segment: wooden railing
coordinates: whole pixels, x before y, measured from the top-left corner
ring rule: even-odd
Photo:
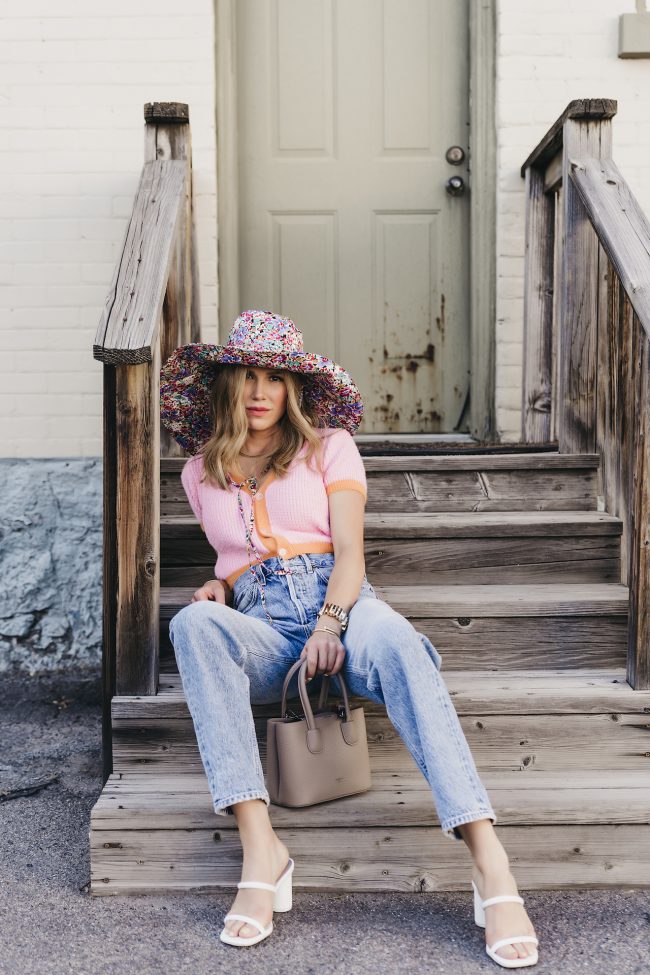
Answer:
[[[627,680],[634,689],[650,689],[650,377],[650,224],[612,159],[612,120],[618,106],[614,100],[573,100],[527,159],[520,170],[526,181],[524,356],[522,414],[522,440],[533,445],[556,441],[560,452],[599,453],[602,508],[623,520],[621,581],[630,588]]]
[[[192,202],[191,142],[188,105],[176,103],[150,103],[145,106],[145,160],[130,217],[93,347],[93,356],[104,363],[103,653],[105,777],[110,771],[110,700],[114,694],[156,694],[159,674],[160,530],[160,456],[180,456],[184,452],[160,425],[159,380],[160,366],[178,345],[199,340],[198,281]]]

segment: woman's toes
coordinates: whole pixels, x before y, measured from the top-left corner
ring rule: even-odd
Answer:
[[[508,959],[519,957],[518,951],[514,945],[504,945],[496,949],[496,954]]]
[[[533,954],[533,952],[527,943],[515,943],[514,947],[516,948],[518,957],[525,957],[528,955]]]
[[[239,936],[246,938],[253,936],[256,932],[251,925],[245,922],[238,921],[234,922],[229,922],[229,923],[226,929],[227,933],[232,936]]]
[[[527,943],[515,943],[513,944],[500,946],[495,953],[505,958],[511,959],[519,957],[524,957],[535,953],[535,949]]]

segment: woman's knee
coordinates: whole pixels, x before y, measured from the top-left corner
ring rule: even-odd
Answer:
[[[171,619],[169,625],[170,638],[174,643],[174,636],[180,637],[208,625],[212,625],[219,620],[225,605],[212,600],[197,600],[182,607]]]
[[[364,660],[367,668],[370,663],[386,656],[392,656],[403,651],[408,651],[418,639],[416,632],[410,622],[386,603],[375,599],[368,599],[363,602],[374,605],[364,606],[355,603],[351,615],[350,631],[352,655],[362,667]],[[357,613],[353,616],[355,609]]]
[[[388,604],[384,602],[377,606],[378,600],[373,600],[377,609],[375,613],[370,606],[362,622],[364,632],[373,643],[393,647],[413,641],[416,636],[416,632],[411,622]]]
[[[411,621],[386,604],[387,609],[364,621],[363,631],[364,635],[362,655],[366,657],[366,667],[380,667],[387,664],[405,667],[423,652],[427,654],[439,671],[443,659],[426,635],[416,630]]]

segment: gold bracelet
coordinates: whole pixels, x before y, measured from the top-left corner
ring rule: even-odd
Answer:
[[[313,630],[313,632],[324,632],[326,631],[332,633],[340,638],[340,634],[336,631],[328,627],[324,626],[325,627],[318,627]]]

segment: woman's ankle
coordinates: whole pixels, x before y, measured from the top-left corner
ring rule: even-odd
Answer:
[[[486,878],[492,875],[508,873],[511,873],[509,858],[503,851],[491,851],[483,854],[474,861],[474,868],[482,877]]]
[[[272,829],[268,831],[256,832],[242,835],[240,830],[240,839],[242,846],[244,856],[253,856],[257,857],[267,855],[271,855],[277,851],[280,851],[284,845],[275,832]]]

